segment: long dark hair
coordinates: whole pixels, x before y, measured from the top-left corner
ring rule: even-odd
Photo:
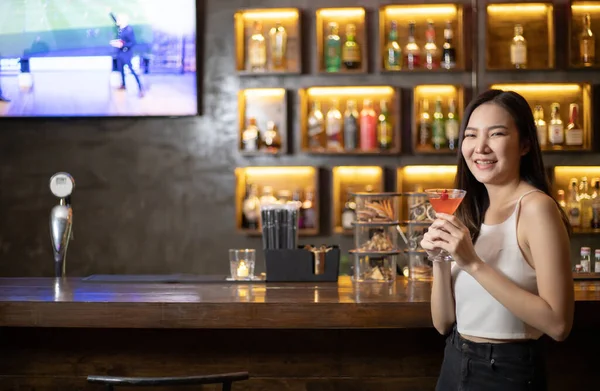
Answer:
[[[530,150],[520,159],[520,177],[531,185],[547,194],[556,202],[569,235],[571,234],[571,227],[565,212],[560,207],[550,192],[549,181],[545,170],[533,115],[528,103],[521,95],[513,91],[489,90],[482,93],[476,98],[470,102],[466,109],[461,123],[458,150],[461,151],[465,129],[474,110],[484,103],[493,103],[505,109],[511,116],[518,131],[521,146],[528,146]],[[456,187],[467,191],[467,195],[455,213],[470,231],[473,242],[477,239],[486,212],[489,206],[489,196],[483,183],[479,182],[470,171],[463,155],[459,152],[457,166]]]

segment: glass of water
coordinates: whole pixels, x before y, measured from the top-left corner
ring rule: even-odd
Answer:
[[[250,280],[254,279],[254,274],[256,253],[255,249],[230,249],[229,251],[230,271],[232,280]]]

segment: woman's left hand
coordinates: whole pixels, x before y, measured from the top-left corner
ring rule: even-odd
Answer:
[[[433,242],[435,246],[443,249],[452,255],[458,266],[470,273],[475,268],[482,262],[476,253],[470,235],[468,228],[455,216],[441,213],[436,213],[436,219],[431,225],[428,231],[434,238]]]

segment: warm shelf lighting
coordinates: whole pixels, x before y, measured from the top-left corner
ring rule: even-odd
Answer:
[[[450,165],[446,166],[442,165],[425,165],[421,166],[405,166],[403,169],[405,175],[455,175],[457,170],[456,166]]]
[[[561,84],[557,83],[555,84],[497,84],[490,87],[492,89],[511,90],[519,93],[536,92],[551,92],[556,93],[567,92],[572,93],[581,91],[581,86],[577,84]]]
[[[280,9],[278,10],[254,10],[246,12],[242,12],[243,18],[247,20],[250,19],[250,20],[281,19],[296,19],[300,16],[297,10],[287,9]]]
[[[407,5],[403,6],[389,6],[385,7],[385,12],[387,17],[399,17],[408,18],[416,16],[455,16],[457,13],[457,7],[449,5]]]
[[[558,166],[554,168],[556,177],[561,177],[567,180],[573,177],[578,178],[582,176],[587,176],[589,181],[593,177],[600,177],[600,166]]]
[[[323,96],[354,96],[377,95],[393,95],[394,91],[393,87],[383,86],[374,86],[370,87],[312,87],[307,90],[307,94],[312,97]]]
[[[506,16],[510,16],[516,14],[535,14],[546,13],[552,8],[548,5],[540,3],[523,3],[519,4],[500,4],[488,5],[487,10],[488,14],[501,14]]]
[[[573,3],[571,7],[573,11],[578,12],[600,12],[600,4],[589,4],[586,2],[582,2],[580,3]]]
[[[257,97],[283,97],[285,94],[285,89],[279,88],[260,88],[256,89],[248,89],[244,90],[244,95],[246,98]]]
[[[341,18],[345,17],[349,18],[354,17],[363,17],[365,14],[365,10],[362,8],[330,8],[326,9],[321,9],[316,12],[322,17],[330,18],[334,18],[338,17]]]
[[[457,90],[455,86],[449,85],[420,85],[415,88],[415,93],[419,95],[425,94],[428,95],[438,94],[443,95],[456,94]]]
[[[301,166],[294,167],[287,166],[283,167],[250,167],[242,168],[242,173],[248,176],[258,176],[262,177],[273,176],[311,176],[315,174],[315,167]]]
[[[342,177],[374,177],[382,175],[382,169],[379,167],[350,166],[349,166],[345,166],[341,167],[335,167],[334,172]]]

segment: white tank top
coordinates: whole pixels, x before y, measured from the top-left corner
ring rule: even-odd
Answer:
[[[456,307],[457,331],[462,334],[483,338],[498,339],[538,339],[543,333],[525,323],[514,315],[481,286],[472,276],[454,264],[452,268],[452,276]],[[534,294],[538,294],[536,272],[526,261],[518,244],[517,235],[517,223],[521,201],[526,195],[540,190],[532,190],[520,197],[511,216],[502,223],[494,225],[481,224],[480,233],[474,246],[477,254],[483,261],[508,278],[523,289]]]

